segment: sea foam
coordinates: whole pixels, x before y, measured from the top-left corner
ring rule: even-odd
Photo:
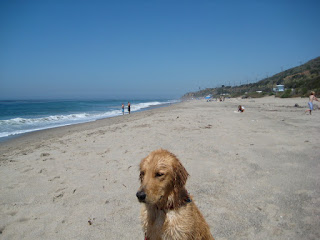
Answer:
[[[0,120],[0,138],[20,134],[41,130],[58,127],[81,123],[94,121],[100,119],[112,117],[122,115],[122,111],[120,107],[120,100],[117,107],[109,105],[107,111],[103,111],[95,109],[93,104],[92,110],[84,112],[73,113],[67,114],[60,114],[43,116],[39,117],[40,116],[17,117],[9,119]],[[175,99],[170,101],[160,101],[140,102],[136,102],[131,104],[131,112],[139,111],[150,107],[155,106],[177,102]],[[127,110],[127,106],[125,106],[125,110]]]

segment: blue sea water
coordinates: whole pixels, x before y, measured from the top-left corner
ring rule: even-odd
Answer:
[[[0,99],[0,140],[16,135],[45,129],[81,123],[93,121],[100,119],[122,115],[121,106],[123,102],[125,106],[125,114],[127,114],[127,105],[128,101],[122,100],[19,100],[1,101]],[[140,100],[130,101],[131,105],[131,113],[144,110],[152,107],[165,105],[178,102],[178,100],[159,99],[147,100]]]

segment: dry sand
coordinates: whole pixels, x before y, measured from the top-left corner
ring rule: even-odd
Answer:
[[[28,134],[0,145],[0,239],[143,239],[139,218],[140,205],[136,199],[135,193],[138,188],[138,164],[150,151],[160,148],[165,148],[177,155],[190,174],[187,187],[206,219],[216,240],[229,239],[320,239],[320,111],[314,111],[312,116],[303,113],[307,108],[307,99],[278,99],[268,97],[261,99],[228,99],[224,102],[207,102],[203,100],[179,103],[171,106],[98,121],[91,123],[59,128]],[[238,104],[244,105],[246,109],[244,113],[237,113]],[[295,102],[305,108],[294,108]]]

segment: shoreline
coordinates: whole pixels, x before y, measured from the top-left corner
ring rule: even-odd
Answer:
[[[311,116],[303,113],[307,108],[307,99],[280,99],[268,97],[260,99],[227,99],[223,102],[207,102],[203,100],[189,101],[118,117],[104,119],[92,122],[45,130],[27,134],[0,146],[0,221],[1,239],[127,239],[144,239],[139,218],[140,206],[135,195],[139,185],[139,162],[152,151],[159,148],[167,149],[176,155],[190,174],[186,186],[210,227],[213,236],[218,240],[236,239],[245,240],[274,239],[318,239],[320,235],[319,221],[320,211],[320,178],[319,147],[320,139],[319,110],[313,112]],[[244,113],[237,112],[237,107],[240,103],[246,108]],[[297,103],[300,107],[293,107]]]
[[[55,132],[56,130],[60,132],[59,128],[64,128],[62,129],[68,128],[72,129],[77,125],[89,124],[88,125],[88,126],[95,123],[95,122],[102,121],[107,120],[105,119],[121,118],[127,115],[133,115],[142,112],[147,111],[151,111],[151,110],[170,106],[175,104],[179,104],[181,102],[178,102],[174,103],[166,103],[164,104],[151,106],[144,109],[141,109],[137,111],[130,114],[127,113],[123,115],[109,117],[81,123],[77,123],[68,125],[60,126],[44,129],[29,132],[13,135],[8,136],[6,137],[0,138],[0,151],[2,145],[7,145],[14,141],[18,141],[17,142],[21,141],[20,138],[23,139],[27,138],[30,134],[31,137],[33,134],[37,134],[42,132],[49,131],[48,133],[52,132],[53,131]]]

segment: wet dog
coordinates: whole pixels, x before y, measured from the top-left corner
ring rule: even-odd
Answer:
[[[142,203],[141,216],[142,224],[145,235],[145,239],[150,240],[160,240],[164,239],[177,240],[213,240],[209,227],[204,218],[195,204],[192,198],[187,191],[185,187],[186,182],[189,175],[181,163],[175,155],[163,149],[159,149],[150,153],[147,157],[142,160],[140,164],[140,177],[141,185],[136,195],[138,199]]]

